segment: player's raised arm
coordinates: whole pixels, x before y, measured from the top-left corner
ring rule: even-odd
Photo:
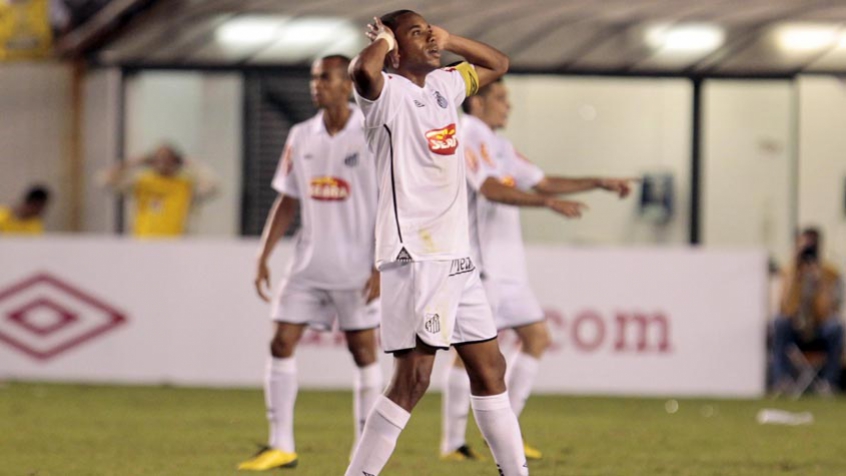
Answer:
[[[462,57],[474,66],[479,80],[478,88],[482,88],[506,74],[510,63],[508,56],[496,49],[486,44],[473,40],[449,33],[442,28],[432,25],[432,33],[440,49],[452,52]]]
[[[393,60],[396,61],[397,42],[392,31],[383,24],[379,18],[374,18],[374,23],[368,25],[367,35],[371,40],[371,44],[362,50],[350,63],[349,73],[358,94],[369,100],[375,100],[380,96],[384,81],[382,73],[386,58],[393,52]]]

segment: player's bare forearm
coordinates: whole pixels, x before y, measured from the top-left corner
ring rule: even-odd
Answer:
[[[516,188],[506,186],[496,179],[492,177],[488,177],[482,185],[479,192],[487,199],[493,202],[515,206],[524,207],[543,207],[547,206],[547,197],[542,196],[534,193],[526,192]]]
[[[450,34],[445,44],[444,49],[460,56],[476,67],[476,72],[479,78],[479,88],[483,87],[501,77],[508,71],[510,63],[508,56],[493,47],[483,43],[456,35]]]
[[[381,93],[384,81],[381,73],[389,50],[389,44],[384,40],[377,40],[372,43],[361,51],[350,63],[349,72],[350,76],[359,95],[369,100],[374,100],[378,98]]]
[[[572,178],[549,176],[540,181],[534,188],[539,193],[545,195],[562,195],[578,193],[594,190],[600,187],[600,180],[596,178]]]
[[[277,243],[284,235],[292,223],[295,213],[299,206],[299,200],[285,195],[279,195],[273,204],[267,218],[262,235],[259,257],[260,262],[268,259]]]

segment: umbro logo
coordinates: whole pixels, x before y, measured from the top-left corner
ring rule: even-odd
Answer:
[[[420,108],[425,107],[425,104],[417,100],[414,100],[413,102],[416,107]]]
[[[396,259],[396,261],[401,262],[409,262],[413,261],[413,259],[408,251],[403,247],[398,255]]]
[[[438,105],[442,108],[446,109],[448,106],[448,102],[446,98],[439,92],[435,90],[435,97]]]
[[[374,474],[363,471],[362,470],[363,476],[375,476]]]
[[[345,165],[351,167],[358,165],[359,161],[359,155],[357,152],[347,156],[344,160]]]
[[[427,319],[424,325],[426,331],[432,334],[436,334],[440,332],[441,328],[439,314],[426,314]]]

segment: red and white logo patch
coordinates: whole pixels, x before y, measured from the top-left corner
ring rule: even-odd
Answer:
[[[310,185],[310,195],[313,199],[323,201],[342,201],[347,199],[350,194],[350,186],[345,180],[334,177],[318,177],[312,179]]]
[[[443,128],[427,131],[425,135],[428,142],[429,149],[434,153],[440,155],[454,155],[458,145],[458,141],[455,124],[453,123]]]
[[[127,318],[119,311],[102,301],[62,280],[50,275],[41,273],[0,290],[0,342],[37,360],[48,360],[73,348],[83,345],[125,323]]]

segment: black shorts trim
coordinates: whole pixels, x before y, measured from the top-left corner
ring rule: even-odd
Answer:
[[[343,328],[339,326],[339,331],[344,332],[354,332],[371,330],[375,330],[380,328],[380,324],[376,324],[378,325],[368,327],[356,328]]]
[[[457,343],[452,344],[453,347],[457,347],[466,345],[471,344],[478,344],[488,342],[494,340],[495,340],[499,337],[497,335],[493,336],[493,337],[485,339],[474,341],[469,341]]]

